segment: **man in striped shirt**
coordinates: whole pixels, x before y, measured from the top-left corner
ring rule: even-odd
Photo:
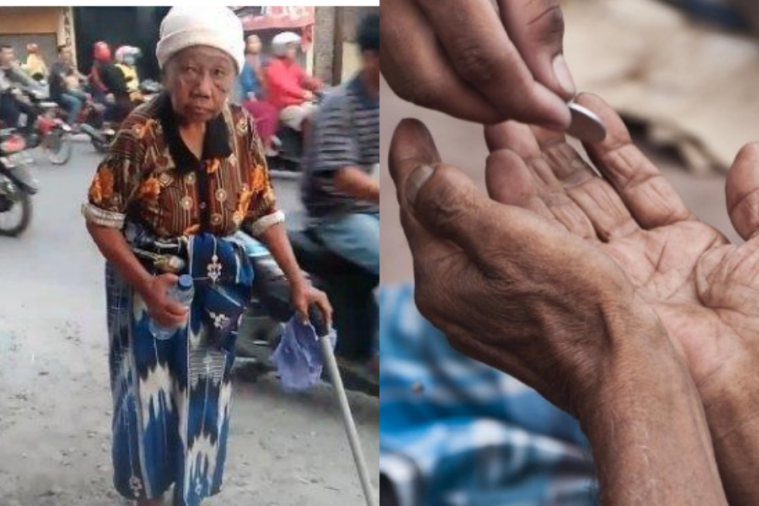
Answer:
[[[372,174],[379,161],[379,15],[372,15],[363,20],[358,37],[364,68],[351,80],[327,95],[316,115],[305,161],[302,196],[306,208],[315,225],[314,229],[325,246],[338,255],[374,274],[379,274],[379,182]]]

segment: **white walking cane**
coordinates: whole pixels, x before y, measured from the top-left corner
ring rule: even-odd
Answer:
[[[324,360],[342,412],[343,421],[356,465],[361,483],[367,506],[377,506],[377,505],[366,462],[350,407],[330,341],[329,336],[321,336],[319,339]]]

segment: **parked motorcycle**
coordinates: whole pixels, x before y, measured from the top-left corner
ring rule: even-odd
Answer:
[[[11,129],[0,130],[0,235],[6,236],[17,237],[27,229],[30,223],[32,215],[32,205],[31,196],[37,193],[38,189],[37,183],[31,176],[26,167],[32,160],[23,152],[27,149],[26,140]]]
[[[334,326],[338,335],[335,352],[346,389],[360,391],[375,396],[379,395],[378,378],[367,370],[366,363],[372,358],[379,312],[373,290],[379,283],[378,277],[368,273],[328,251],[309,231],[293,230],[288,233],[296,255],[301,266],[309,275],[313,284],[327,293],[334,310]],[[238,356],[255,359],[258,374],[275,369],[269,357],[278,344],[283,331],[283,324],[293,316],[287,280],[266,247],[258,241],[243,233],[237,233],[255,267],[253,296],[242,321],[237,342]],[[320,315],[313,313],[309,316],[319,332],[321,321]]]

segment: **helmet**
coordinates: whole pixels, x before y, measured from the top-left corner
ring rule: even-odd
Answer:
[[[272,40],[272,45],[273,53],[278,56],[283,56],[289,45],[297,45],[301,43],[301,37],[297,34],[293,32],[282,32],[274,37]]]
[[[99,41],[94,44],[94,50],[93,54],[95,60],[102,62],[107,62],[111,60],[111,53],[109,45],[105,42]]]
[[[137,59],[141,57],[142,54],[140,49],[136,47],[130,46],[121,46],[116,50],[115,54],[115,58],[116,62],[121,63],[125,63],[129,65],[134,65]]]

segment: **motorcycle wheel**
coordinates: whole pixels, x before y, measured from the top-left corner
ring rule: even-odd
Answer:
[[[45,136],[42,142],[42,148],[48,160],[55,165],[64,165],[70,160],[73,148],[70,137],[60,129],[55,129]]]
[[[0,236],[16,237],[23,233],[28,227],[30,223],[32,215],[32,204],[30,196],[25,192],[12,183],[8,183],[13,190],[15,195],[9,196],[4,195],[5,198],[9,198],[14,200],[10,209],[4,213],[0,213]],[[6,223],[6,218],[13,213],[20,211],[21,215],[17,223],[11,222],[10,226]]]

